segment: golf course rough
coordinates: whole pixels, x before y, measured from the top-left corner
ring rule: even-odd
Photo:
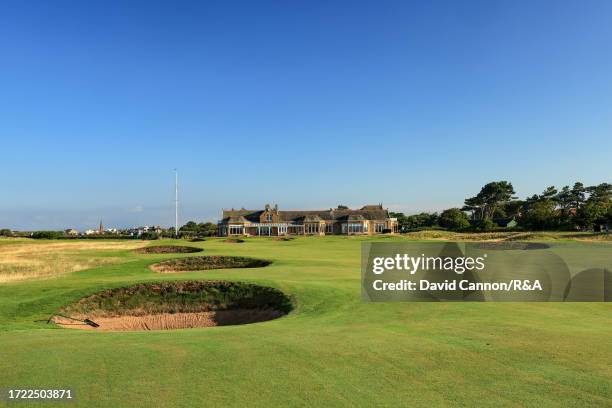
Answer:
[[[164,273],[173,273],[204,270],[217,269],[246,268],[258,268],[270,265],[271,261],[263,259],[258,259],[246,257],[228,256],[205,256],[189,257],[166,260],[149,266],[154,271]]]
[[[192,253],[201,252],[204,250],[201,248],[188,246],[178,245],[162,245],[158,246],[152,246],[140,248],[135,250],[137,253],[146,254],[160,254],[183,253]]]
[[[0,284],[0,387],[40,388],[49,386],[73,388],[76,398],[70,407],[182,407],[357,406],[470,407],[476,405],[495,407],[612,407],[612,302],[544,303],[411,302],[369,303],[361,301],[360,253],[361,241],[377,242],[378,237],[299,237],[286,244],[265,238],[246,238],[244,244],[230,245],[215,237],[192,245],[203,248],[206,254],[270,259],[273,263],[264,268],[207,270],[206,280],[239,281],[275,288],[290,296],[295,308],[286,316],[265,323],[180,330],[105,332],[66,329],[46,323],[49,315],[88,296],[112,288],[127,287],[142,283],[198,278],[199,272],[160,274],[149,269],[150,257],[134,253],[132,248],[105,249],[87,256],[119,258],[120,263],[99,265],[51,279],[34,279]],[[572,275],[592,267],[601,250],[584,257],[584,248],[612,248],[612,244],[569,241],[560,234],[550,243],[552,251],[563,245]],[[384,240],[402,243],[408,238],[398,235]],[[178,240],[159,240],[156,245],[175,245]],[[40,248],[54,243],[39,242]],[[105,241],[105,245],[126,245]]]

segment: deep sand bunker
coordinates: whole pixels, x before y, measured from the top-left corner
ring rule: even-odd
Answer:
[[[179,253],[192,253],[201,252],[204,250],[201,248],[186,246],[177,246],[167,245],[165,246],[153,246],[140,248],[135,251],[142,254],[156,254]]]
[[[291,300],[282,292],[276,289],[242,282],[214,281],[182,281],[176,282],[145,283],[127,287],[106,290],[84,298],[60,311],[60,314],[79,319],[87,318],[99,324],[97,328],[60,316],[54,317],[53,321],[63,327],[103,331],[160,330],[246,324],[266,321],[282,317],[292,310]]]
[[[246,257],[224,256],[199,256],[195,257],[191,257],[172,259],[157,263],[150,266],[153,271],[163,273],[172,273],[216,269],[241,268],[251,268],[264,267],[270,265],[271,261]]]

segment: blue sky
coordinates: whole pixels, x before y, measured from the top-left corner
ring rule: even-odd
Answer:
[[[31,229],[87,228],[95,226],[101,217],[107,226],[173,223],[174,166],[181,172],[181,219],[214,220],[222,207],[260,207],[267,202],[294,209],[327,208],[341,203],[353,206],[381,202],[393,209],[409,213],[459,206],[487,181],[508,179],[521,197],[579,180],[589,184],[612,181],[612,4],[608,1],[258,2],[76,2],[11,1],[0,4],[0,183],[0,227]]]

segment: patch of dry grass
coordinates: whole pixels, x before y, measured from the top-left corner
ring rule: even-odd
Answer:
[[[151,265],[150,269],[156,272],[165,273],[185,272],[192,271],[216,269],[245,268],[253,268],[264,267],[270,265],[271,261],[246,257],[224,256],[199,256],[197,257],[189,257],[167,260]]]
[[[16,240],[12,241],[4,241],[0,247],[0,283],[31,279],[41,279],[55,277],[103,265],[121,262],[124,258],[117,256],[113,256],[113,252],[122,250],[139,248],[145,244],[141,241],[117,242],[113,241],[95,242],[71,241],[45,241]]]
[[[431,240],[454,241],[497,241],[511,239],[516,236],[523,235],[525,233],[509,232],[499,232],[477,233],[464,233],[440,230],[425,230],[423,231],[411,232],[401,235],[404,237],[417,240]]]
[[[412,232],[401,235],[409,239],[421,240],[460,241],[464,242],[477,241],[489,241],[493,242],[500,241],[544,241],[567,240],[585,241],[612,242],[612,234],[606,234],[602,233],[561,231],[559,232],[523,232],[513,231],[491,232],[463,233],[450,231],[436,230],[426,230],[424,231]]]

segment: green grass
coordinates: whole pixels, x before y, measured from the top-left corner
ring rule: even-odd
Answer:
[[[250,239],[238,245],[212,239],[187,245],[204,248],[203,255],[228,255],[270,259],[273,263],[265,268],[213,270],[160,275],[147,268],[153,263],[190,254],[139,254],[121,249],[112,255],[122,257],[126,263],[106,265],[51,279],[3,283],[0,287],[0,387],[71,387],[76,390],[76,406],[93,407],[314,406],[509,406],[565,407],[612,406],[612,304],[598,303],[363,303],[360,294],[360,243],[364,239],[341,237],[312,237],[279,242],[268,238]],[[52,312],[98,291],[144,282],[188,279],[245,281],[278,288],[293,297],[295,308],[288,316],[265,323],[172,331],[99,333],[54,327],[36,320],[47,319]],[[560,241],[569,251],[578,246],[592,246],[612,250],[610,243],[591,244]],[[575,267],[588,267],[588,260],[575,258]],[[151,245],[174,243],[166,240]],[[390,241],[403,238],[383,238]]]

